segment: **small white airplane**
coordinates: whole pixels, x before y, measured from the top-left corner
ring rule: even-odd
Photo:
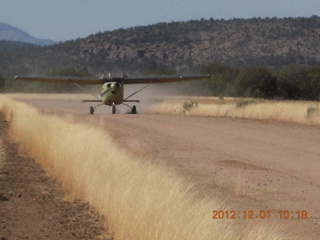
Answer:
[[[90,85],[94,84],[98,84],[102,85],[102,90],[99,96],[93,96],[97,99],[91,100],[85,100],[82,102],[101,102],[96,107],[90,106],[89,111],[90,114],[94,114],[94,110],[98,107],[102,105],[107,105],[112,107],[112,113],[115,114],[116,112],[116,105],[124,104],[130,108],[133,114],[136,114],[137,112],[136,106],[131,106],[126,103],[139,103],[139,100],[128,100],[133,96],[144,89],[148,86],[153,83],[160,83],[175,82],[193,80],[198,80],[211,78],[209,74],[205,75],[166,75],[160,76],[138,77],[126,77],[128,76],[120,77],[105,77],[101,78],[95,77],[78,77],[66,76],[46,77],[16,76],[15,79],[18,80],[28,81],[47,82],[58,83],[73,84],[82,89],[82,91],[86,89],[79,85],[80,84]],[[147,85],[130,95],[124,98],[124,85],[127,84],[147,84]]]

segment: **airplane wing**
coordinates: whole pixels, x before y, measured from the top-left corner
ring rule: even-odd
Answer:
[[[63,76],[58,76],[50,77],[52,76],[40,77],[20,76],[15,76],[15,80],[31,81],[44,82],[60,83],[75,84],[73,83],[82,84],[102,84],[105,82],[101,79],[96,77],[83,77]]]
[[[206,79],[210,78],[210,74],[207,74],[203,75],[184,75],[186,76],[180,75],[170,75],[156,76],[136,77],[129,77],[123,78],[123,83],[126,84],[132,84],[151,83],[160,83],[175,82],[191,80],[195,80]]]
[[[15,76],[15,79],[18,80],[30,81],[45,82],[77,84],[102,84],[108,82],[123,82],[123,84],[128,84],[157,83],[161,83],[174,82],[192,80],[197,80],[210,78],[209,73],[204,75],[174,75],[152,76],[130,77],[109,77],[105,78],[91,77],[77,77],[69,76],[39,77],[19,76]]]

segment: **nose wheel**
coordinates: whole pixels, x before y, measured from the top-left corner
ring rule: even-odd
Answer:
[[[113,102],[112,104],[112,114],[115,114],[116,112],[116,106]]]

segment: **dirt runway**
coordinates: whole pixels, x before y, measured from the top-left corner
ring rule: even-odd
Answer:
[[[136,115],[124,114],[112,115],[108,107],[102,108],[93,116],[88,116],[88,106],[75,99],[63,100],[54,100],[28,99],[23,101],[35,106],[48,114],[56,114],[67,117],[70,121],[83,122],[87,124],[93,124],[109,133],[118,145],[130,153],[141,157],[147,161],[160,160],[171,167],[186,180],[186,185],[192,185],[194,190],[201,194],[224,199],[233,207],[229,209],[211,209],[207,211],[234,211],[243,219],[244,211],[252,213],[254,219],[245,219],[249,221],[256,221],[263,224],[276,223],[282,226],[284,231],[294,235],[299,239],[320,239],[320,127],[263,121],[241,120],[219,118],[161,115],[153,115],[146,112]],[[270,219],[255,219],[261,211],[270,212]],[[215,221],[224,221],[224,219],[219,219]]]

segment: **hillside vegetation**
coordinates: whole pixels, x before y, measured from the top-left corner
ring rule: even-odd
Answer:
[[[71,67],[80,69],[87,68],[90,72],[101,73],[120,71],[139,73],[151,68],[158,68],[163,67],[183,71],[196,71],[198,67],[211,62],[218,62],[236,66],[260,65],[276,69],[289,64],[299,64],[307,66],[313,66],[318,64],[320,60],[320,17],[314,16],[310,18],[269,18],[263,19],[259,18],[249,19],[217,20],[213,19],[194,21],[163,23],[104,32],[89,36],[87,38],[74,40],[47,47],[35,48],[30,48],[23,51],[17,50],[0,57],[0,72],[6,76],[17,74],[42,73],[53,68]]]
[[[166,72],[183,74],[204,72],[213,74],[211,81],[199,85],[191,85],[193,94],[221,95],[255,97],[272,98],[277,97],[291,99],[307,99],[318,100],[320,88],[319,78],[320,46],[320,17],[315,16],[308,18],[265,18],[222,20],[214,19],[182,22],[160,23],[154,25],[134,27],[90,35],[86,38],[74,40],[46,47],[32,47],[12,50],[0,55],[0,74],[6,78],[11,78],[16,75],[35,75],[46,74],[58,69],[69,69],[99,76],[111,72],[116,75],[125,74],[150,74],[162,70]]]
[[[34,45],[32,44],[26,43],[15,41],[0,40],[0,51],[11,49],[21,48],[26,47],[30,47]],[[3,54],[5,54],[4,52]]]

